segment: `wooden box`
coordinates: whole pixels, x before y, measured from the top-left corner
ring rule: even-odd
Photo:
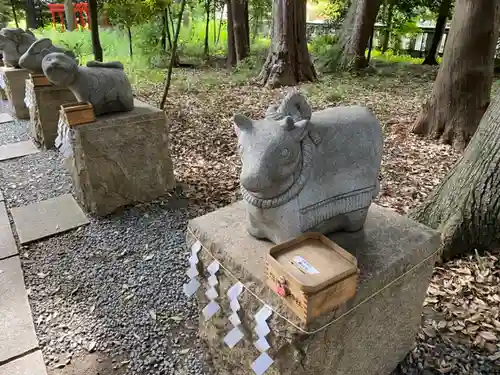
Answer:
[[[33,86],[36,87],[47,86],[51,86],[51,84],[46,77],[42,74],[30,74],[30,78],[33,83]]]
[[[85,124],[91,123],[96,121],[95,113],[94,113],[92,105],[89,103],[79,102],[74,103],[70,103],[61,105],[60,116],[64,117],[66,124],[70,127]]]
[[[267,285],[276,292],[299,318],[307,324],[317,317],[333,310],[353,297],[356,292],[358,274],[357,261],[355,257],[320,233],[309,232],[291,240],[272,247],[267,256],[266,267]]]

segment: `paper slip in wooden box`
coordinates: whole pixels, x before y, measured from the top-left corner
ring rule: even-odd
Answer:
[[[323,314],[331,311],[354,296],[356,292],[358,273],[357,262],[356,258],[323,235],[311,232],[303,234],[295,239],[279,244],[271,248],[267,257],[266,267],[267,285],[278,294],[298,317],[306,323]]]
[[[61,116],[64,116],[66,124],[70,127],[95,122],[96,120],[92,105],[90,103],[80,102],[70,103],[61,105],[61,111],[60,109]]]

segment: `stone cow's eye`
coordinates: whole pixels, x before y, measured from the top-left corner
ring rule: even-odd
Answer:
[[[238,144],[237,149],[238,147],[238,152],[241,153],[243,152],[243,148],[242,144]]]
[[[281,151],[281,153],[280,154],[282,158],[288,158],[290,156],[290,152],[289,149],[285,148]]]

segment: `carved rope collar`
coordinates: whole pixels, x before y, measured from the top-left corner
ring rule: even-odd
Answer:
[[[312,163],[314,143],[308,135],[302,142],[302,166],[298,176],[290,188],[280,195],[272,198],[257,198],[242,186],[240,186],[243,198],[248,203],[259,208],[266,209],[278,207],[290,201],[297,196],[307,183],[312,167]]]

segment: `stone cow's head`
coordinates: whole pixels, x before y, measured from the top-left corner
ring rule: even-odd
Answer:
[[[20,28],[4,28],[0,30],[0,49],[2,51],[6,65],[15,67],[19,67],[19,59],[36,40],[35,37],[31,31],[26,31]]]
[[[302,120],[295,122],[289,115],[280,120],[275,120],[268,118],[261,120],[254,121],[242,115],[234,115],[235,129],[238,136],[238,146],[242,164],[242,169],[240,180],[242,187],[257,198],[268,199],[276,197],[288,190],[293,184],[298,173],[302,166],[302,153],[301,142],[308,132],[309,120]]]
[[[50,82],[54,84],[54,85],[66,87],[75,81],[78,71],[78,63],[72,58],[64,53],[56,52],[55,53],[51,53],[45,56],[42,61],[42,69],[44,74]]]
[[[50,53],[59,52],[63,53],[69,56],[74,59],[75,55],[71,51],[67,51],[61,48],[59,48],[53,45],[51,40],[47,38],[43,38],[38,40],[32,44],[19,60],[19,65],[23,68],[28,70],[32,73],[43,73],[42,66],[42,61],[44,57]]]

